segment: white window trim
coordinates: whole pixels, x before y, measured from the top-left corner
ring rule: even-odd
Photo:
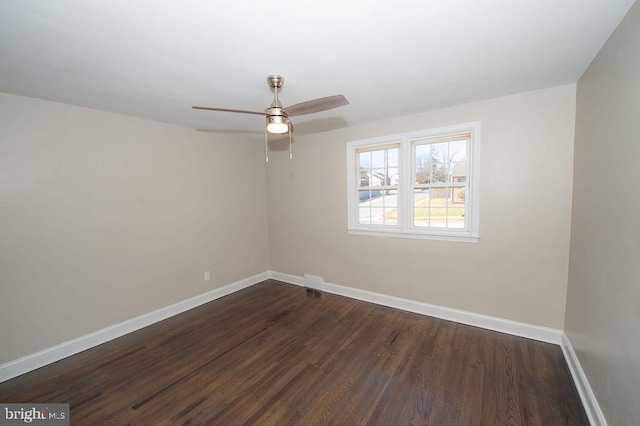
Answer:
[[[477,243],[479,239],[479,169],[480,147],[480,122],[471,122],[462,124],[406,133],[348,142],[347,147],[347,191],[348,234],[449,241]],[[472,135],[467,156],[469,194],[465,194],[470,215],[467,231],[422,229],[412,226],[411,217],[411,185],[407,183],[413,180],[412,140],[428,137],[434,137],[463,132],[468,132]],[[358,211],[356,203],[357,198],[357,157],[356,152],[359,148],[379,145],[383,146],[400,142],[401,146],[399,154],[400,176],[401,182],[398,189],[399,211],[398,226],[359,225],[357,219]]]

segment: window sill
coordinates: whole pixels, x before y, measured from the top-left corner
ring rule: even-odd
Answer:
[[[427,233],[407,232],[403,232],[395,230],[374,230],[352,229],[348,229],[348,234],[355,235],[360,235],[380,237],[386,237],[429,240],[446,241],[470,243],[479,243],[479,236],[475,236],[468,234],[441,234]]]

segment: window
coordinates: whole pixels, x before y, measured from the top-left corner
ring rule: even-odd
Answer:
[[[480,138],[480,123],[471,123],[448,127],[347,143],[348,173],[348,226],[349,233],[478,242],[478,165]]]

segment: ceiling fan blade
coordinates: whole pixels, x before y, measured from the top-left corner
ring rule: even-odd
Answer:
[[[192,109],[205,110],[215,111],[230,112],[237,113],[252,114],[266,116],[269,114],[262,112],[255,111],[241,110],[232,109],[220,108],[204,107],[198,106],[193,106]]]
[[[343,106],[349,104],[349,101],[342,95],[333,95],[335,96],[330,96],[307,101],[284,108],[285,113],[289,116],[297,116],[319,112]]]

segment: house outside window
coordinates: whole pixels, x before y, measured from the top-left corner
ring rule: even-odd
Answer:
[[[348,232],[354,234],[359,234],[474,242],[478,241],[479,208],[478,171],[480,140],[480,123],[476,122],[440,128],[351,142],[347,143],[348,219]]]

